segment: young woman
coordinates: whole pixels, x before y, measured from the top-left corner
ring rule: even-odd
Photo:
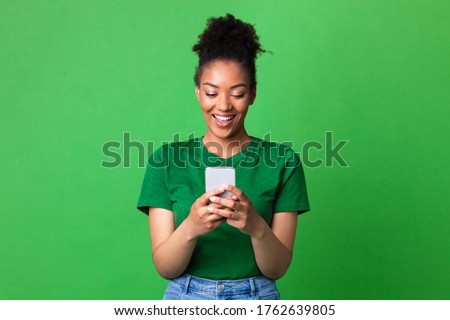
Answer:
[[[287,146],[262,140],[247,134],[244,123],[249,107],[256,99],[256,56],[264,51],[253,26],[228,14],[224,17],[208,19],[207,26],[192,49],[199,55],[199,64],[194,77],[196,95],[208,128],[203,137],[168,144],[155,151],[149,160],[137,209],[149,215],[153,260],[159,275],[170,280],[163,299],[281,299],[275,281],[285,274],[291,262],[298,214],[309,211],[309,207],[303,170],[298,156]],[[227,185],[205,192],[205,168],[217,166],[235,167],[236,186]],[[226,190],[233,194],[225,198],[218,196]]]

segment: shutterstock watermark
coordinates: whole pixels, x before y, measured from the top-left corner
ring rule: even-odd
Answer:
[[[291,152],[291,161],[284,164],[288,166],[297,166],[298,162],[290,150],[302,150],[295,153],[305,167],[312,168],[336,166],[346,168],[350,167],[348,163],[340,153],[349,140],[333,140],[333,131],[325,131],[324,143],[317,141],[307,141],[300,148],[296,148],[293,141],[283,141],[278,143],[291,148],[281,148],[270,142],[267,148],[272,150],[267,150],[262,158],[258,143],[254,143],[244,146],[246,157],[238,164],[250,168],[262,164],[269,167],[275,167],[279,165],[279,160],[286,157],[286,153]],[[107,158],[100,163],[101,167],[108,168],[115,168],[120,167],[127,168],[136,167],[143,168],[148,165],[159,166],[168,165],[163,161],[157,161],[154,157],[150,157],[159,147],[155,149],[155,141],[142,142],[131,139],[131,133],[124,131],[122,141],[106,141],[101,148],[102,155]],[[161,151],[166,153],[161,158],[166,159],[170,157],[172,165],[183,167],[201,167],[202,163],[207,166],[215,166],[217,159],[216,154],[221,154],[229,147],[236,148],[241,146],[240,141],[231,141],[226,147],[216,142],[209,142],[204,145],[200,143],[194,144],[176,143],[195,139],[194,133],[188,134],[187,139],[182,140],[180,133],[174,133],[172,141],[163,141]],[[272,142],[271,133],[267,133],[262,137],[263,141]],[[198,149],[187,152],[189,148]],[[205,149],[209,151],[205,153],[201,153]]]

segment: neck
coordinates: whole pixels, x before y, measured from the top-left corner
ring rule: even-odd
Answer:
[[[231,157],[245,149],[251,141],[251,137],[247,133],[245,129],[241,134],[231,137],[224,139],[219,138],[210,132],[207,132],[203,138],[203,143],[208,151],[222,158],[227,158]]]

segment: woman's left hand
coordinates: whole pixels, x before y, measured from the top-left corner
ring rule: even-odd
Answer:
[[[251,201],[242,190],[234,186],[228,185],[223,185],[222,187],[233,194],[232,197],[227,199],[216,196],[211,197],[210,201],[217,204],[220,204],[226,208],[221,209],[217,208],[208,207],[208,211],[220,215],[227,219],[226,222],[230,225],[238,229],[242,232],[251,236],[256,236],[261,228],[261,223],[265,221],[262,218],[256,211]]]

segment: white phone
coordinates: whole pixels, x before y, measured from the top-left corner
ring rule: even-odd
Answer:
[[[227,184],[230,185],[235,186],[235,169],[232,167],[207,167],[205,171],[205,186],[206,192],[219,187],[223,184]],[[232,195],[232,193],[227,190],[217,196],[223,197],[227,197]]]

